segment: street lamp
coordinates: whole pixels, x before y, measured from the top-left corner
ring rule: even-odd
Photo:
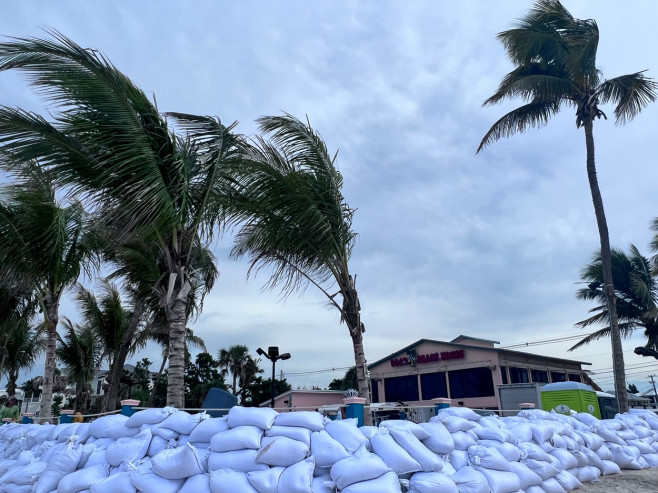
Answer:
[[[271,395],[271,407],[274,408],[275,398],[275,367],[276,361],[281,360],[286,360],[291,358],[290,353],[279,354],[279,348],[275,346],[269,346],[267,353],[262,349],[258,347],[257,352],[258,354],[265,357],[271,361],[272,361],[272,372]]]

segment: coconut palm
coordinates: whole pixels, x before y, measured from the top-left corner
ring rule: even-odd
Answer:
[[[656,99],[656,83],[641,71],[605,80],[595,64],[599,37],[596,21],[575,19],[558,0],[540,0],[514,28],[500,33],[498,37],[515,66],[514,70],[505,76],[496,92],[483,105],[493,105],[508,99],[521,98],[528,103],[507,113],[494,124],[481,141],[478,152],[496,140],[546,124],[549,119],[566,106],[576,109],[576,126],[584,128],[587,156],[586,161],[588,178],[599,232],[606,299],[611,321],[611,333],[616,395],[622,412],[628,408],[625,383],[623,354],[619,332],[611,265],[610,243],[601,194],[596,174],[593,125],[596,118],[606,117],[599,104],[615,103],[614,113],[617,124],[623,124],[633,119],[645,106]]]
[[[43,316],[43,324],[47,331],[47,343],[40,417],[46,421],[51,416],[52,392],[56,364],[55,359],[60,300],[64,292],[76,283],[84,265],[91,257],[93,243],[90,239],[86,222],[86,215],[80,203],[74,200],[62,205],[57,200],[54,185],[36,165],[28,164],[16,171],[14,183],[3,190],[5,198],[0,204],[0,265],[5,266],[4,276],[13,279],[19,279],[22,286],[29,286],[38,302]]]
[[[0,374],[2,373],[5,361],[10,354],[8,346],[17,333],[23,333],[30,330],[30,322],[35,313],[36,305],[31,292],[27,290],[27,286],[22,286],[17,282],[12,283],[8,276],[4,276],[0,272],[0,279],[5,277],[7,284],[0,285]]]
[[[14,330],[6,345],[7,355],[3,369],[4,374],[7,376],[7,384],[6,388],[8,395],[13,395],[16,391],[18,379],[21,372],[32,369],[36,363],[38,358],[43,354],[46,348],[46,334],[43,325],[31,326],[18,325],[19,330]]]
[[[250,256],[250,272],[271,265],[274,270],[267,287],[280,286],[285,294],[313,285],[327,297],[330,304],[340,311],[342,321],[346,323],[353,344],[359,395],[368,399],[369,394],[363,339],[364,326],[360,318],[360,304],[356,286],[356,277],[349,272],[349,261],[356,236],[352,228],[353,209],[346,203],[341,191],[343,180],[321,137],[308,125],[288,114],[277,117],[265,117],[258,120],[261,132],[270,135],[270,142],[259,137],[247,151],[236,175],[240,193],[235,203],[240,212],[236,215],[246,223],[238,233],[232,253],[234,257]]]
[[[229,347],[220,349],[217,360],[222,378],[226,378],[230,372],[232,379],[231,391],[235,395],[240,397],[243,402],[246,397],[246,392],[256,374],[262,371],[258,367],[257,363],[249,353],[249,348],[245,345],[238,344]]]
[[[19,109],[1,108],[0,113],[0,143],[5,154],[15,162],[37,160],[63,183],[95,205],[121,233],[138,236],[158,250],[159,276],[153,287],[166,314],[170,339],[167,404],[181,407],[184,402],[184,340],[188,314],[188,294],[192,288],[192,268],[197,244],[208,246],[218,225],[223,223],[226,192],[224,168],[236,158],[239,139],[216,118],[174,114],[164,117],[146,94],[96,50],[87,50],[57,32],[51,32],[51,39],[23,38],[0,43],[0,70],[14,69],[26,73],[38,92],[54,105],[53,121]],[[167,120],[176,122],[180,135],[175,134]]]
[[[98,369],[106,351],[104,344],[96,329],[93,325],[84,325],[72,324],[67,318],[62,321],[65,333],[57,350],[57,358],[65,367],[68,384],[75,384],[75,409],[85,411],[91,395],[91,382],[94,376],[94,372]]]
[[[620,336],[629,338],[635,329],[642,328],[647,339],[647,343],[644,347],[654,351],[658,351],[658,281],[652,271],[650,260],[643,256],[635,246],[631,244],[628,256],[624,251],[617,249],[611,250],[613,280],[616,292]],[[581,273],[581,279],[588,286],[577,290],[577,298],[598,303],[589,312],[594,314],[586,319],[577,323],[576,326],[583,328],[603,325],[604,327],[585,337],[569,350],[573,350],[593,341],[610,336],[610,324],[605,292],[601,288],[603,283],[601,254],[597,252],[591,263],[585,266]],[[642,348],[636,348],[636,353],[642,353]]]

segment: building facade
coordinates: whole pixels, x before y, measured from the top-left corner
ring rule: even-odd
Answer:
[[[498,385],[536,382],[541,383],[572,381],[592,384],[583,366],[589,363],[496,348],[497,341],[485,340],[461,335],[449,342],[422,339],[369,365],[372,402],[400,402],[412,406],[430,406],[433,398],[444,397],[452,399],[452,405],[495,410],[499,409]]]

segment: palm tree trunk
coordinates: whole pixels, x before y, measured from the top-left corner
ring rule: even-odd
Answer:
[[[611,262],[611,253],[608,230],[601,193],[599,188],[595,163],[595,154],[593,134],[593,123],[591,119],[587,119],[584,124],[587,154],[587,172],[600,238],[602,267],[607,306],[610,322],[614,380],[615,384],[615,393],[621,413],[627,412],[629,406],[627,392],[625,384],[625,369],[621,339],[618,324],[618,319],[616,307],[616,299],[613,282]]]
[[[58,320],[58,297],[50,294],[44,300],[44,305],[47,328],[47,342],[45,356],[45,362],[42,391],[39,413],[40,423],[50,422],[52,415],[52,399],[56,361],[57,328]]]
[[[112,363],[109,375],[109,380],[110,386],[103,398],[102,408],[101,412],[105,412],[109,410],[115,410],[121,375],[126,360],[135,334],[139,325],[144,309],[144,302],[141,300],[137,300],[127,329],[123,337],[117,354]]]
[[[182,409],[184,406],[184,381],[185,359],[185,336],[187,308],[187,299],[177,299],[174,303],[171,309],[168,317],[170,338],[169,343],[169,359],[168,374],[167,397],[167,405]]]
[[[366,399],[366,405],[370,404],[370,397],[369,386],[366,371],[366,360],[363,345],[363,337],[364,327],[360,320],[360,304],[357,292],[355,288],[352,276],[349,276],[349,288],[343,290],[343,315],[352,339],[355,361],[355,365],[359,396]]]

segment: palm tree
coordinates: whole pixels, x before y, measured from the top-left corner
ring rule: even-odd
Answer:
[[[25,326],[19,325],[19,330],[14,330],[7,343],[7,355],[3,369],[4,374],[7,376],[7,386],[6,388],[8,395],[14,395],[16,390],[18,379],[22,371],[32,368],[38,359],[45,351],[47,342],[46,335],[43,325],[35,326]]]
[[[22,286],[17,282],[9,284],[10,279],[6,279],[8,284],[0,285],[0,374],[2,373],[5,360],[11,355],[8,345],[17,333],[24,333],[30,330],[30,322],[35,313],[36,304],[32,298],[32,293],[28,291],[26,286]],[[0,274],[0,279],[9,277]]]
[[[51,32],[52,39],[26,38],[0,43],[0,70],[14,69],[24,71],[41,94],[60,111],[53,114],[53,123],[38,115],[18,109],[2,108],[0,112],[0,141],[6,154],[15,162],[37,160],[59,180],[81,193],[122,233],[140,237],[158,250],[159,278],[153,287],[165,311],[170,338],[167,404],[180,407],[184,404],[184,340],[188,314],[188,293],[192,288],[193,264],[197,245],[207,246],[212,239],[217,225],[223,223],[226,188],[225,168],[237,158],[240,139],[216,118],[169,114],[168,118],[178,124],[181,136],[175,134],[165,118],[143,92],[98,51],[84,49],[58,32]]]
[[[47,343],[40,417],[47,421],[51,415],[52,393],[56,363],[55,358],[60,299],[64,291],[76,283],[84,263],[91,258],[92,244],[87,229],[85,213],[80,202],[72,201],[65,205],[59,205],[53,184],[37,166],[28,163],[15,171],[16,177],[13,185],[4,187],[5,200],[0,202],[0,264],[5,267],[3,276],[19,280],[22,285],[29,286],[38,301],[43,317],[43,323],[47,331]],[[0,284],[6,282],[0,279]]]
[[[369,395],[363,339],[364,326],[360,318],[360,304],[356,286],[356,277],[349,272],[349,261],[356,236],[352,228],[353,209],[346,203],[341,192],[343,180],[327,150],[325,143],[310,126],[287,114],[279,117],[265,117],[258,120],[261,132],[270,135],[271,142],[259,138],[245,152],[235,179],[239,184],[235,206],[238,210],[237,217],[246,222],[238,234],[231,254],[235,257],[250,256],[250,273],[265,266],[273,266],[274,270],[267,287],[280,286],[286,295],[298,289],[304,289],[309,285],[315,286],[326,296],[330,304],[340,311],[342,321],[346,323],[353,344],[359,395],[367,399]]]
[[[230,372],[232,379],[232,393],[237,396],[240,395],[243,404],[246,397],[246,393],[253,379],[260,370],[257,363],[249,353],[249,348],[245,345],[238,344],[229,347],[220,349],[217,360],[220,368],[220,375],[225,379]],[[238,392],[238,385],[240,390]]]
[[[85,411],[91,395],[91,382],[94,376],[94,372],[98,369],[105,353],[106,349],[94,326],[90,325],[74,325],[67,318],[62,321],[65,331],[65,335],[57,349],[57,358],[62,362],[67,373],[67,381],[76,385],[75,409]]]
[[[525,17],[512,29],[499,33],[498,38],[504,46],[510,59],[517,67],[505,76],[495,94],[485,101],[483,105],[491,105],[518,97],[525,100],[526,104],[507,113],[494,124],[481,141],[478,151],[500,138],[523,132],[532,127],[541,127],[561,109],[568,106],[576,109],[576,127],[584,127],[587,156],[586,160],[589,183],[599,232],[606,301],[611,321],[611,334],[616,393],[622,413],[628,409],[625,381],[623,354],[619,331],[612,274],[609,235],[596,173],[593,128],[594,119],[606,117],[598,104],[616,103],[614,111],[617,124],[623,124],[632,119],[649,103],[656,99],[656,83],[640,72],[625,75],[605,80],[596,66],[596,55],[599,37],[596,21],[575,19],[558,0],[539,0]]]
[[[624,337],[630,337],[635,329],[643,328],[648,341],[644,348],[654,351],[658,350],[658,282],[651,268],[651,262],[639,252],[635,246],[631,244],[629,255],[618,249],[611,250],[613,280],[616,293],[620,335]],[[593,341],[610,336],[610,322],[605,293],[600,287],[604,285],[603,280],[601,254],[597,252],[592,261],[584,267],[581,273],[581,279],[587,286],[576,291],[578,299],[594,301],[598,304],[589,311],[594,314],[586,319],[577,323],[576,326],[583,328],[600,325],[605,326],[585,337],[569,350],[573,350]],[[642,348],[636,348],[635,353],[642,353]]]

